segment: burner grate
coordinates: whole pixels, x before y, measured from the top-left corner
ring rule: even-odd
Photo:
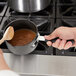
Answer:
[[[67,17],[70,16],[71,17],[76,16],[76,3],[72,0],[57,0],[57,9],[56,14],[57,18]]]
[[[29,18],[27,17],[25,17],[21,16],[23,17],[15,16],[11,16],[9,17],[4,17],[1,24],[0,28],[2,29],[6,28],[5,27],[9,22],[18,18],[22,18],[29,19],[34,22],[36,22],[34,23],[38,25],[42,24],[41,26],[37,26],[38,28],[38,32],[39,30],[40,35],[46,35],[50,34],[53,30],[54,26],[53,27],[54,23],[54,19],[52,19],[49,17],[34,17],[30,16]],[[52,47],[48,47],[45,42],[39,42],[37,48],[31,53],[33,54],[37,54],[41,55],[39,54],[44,55],[51,55],[52,53],[51,54],[52,50],[53,52]],[[5,53],[10,53],[10,52],[7,47],[5,43],[3,43],[0,47],[2,48]],[[45,24],[44,20],[45,21],[47,22]],[[44,22],[44,23],[43,25],[42,22]],[[46,20],[47,20],[48,21],[46,21]]]

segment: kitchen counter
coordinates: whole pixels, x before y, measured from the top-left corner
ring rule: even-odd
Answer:
[[[57,56],[45,55],[33,55],[19,56],[14,55],[10,53],[4,53],[4,56],[7,63],[11,69],[17,72],[22,76],[76,76],[76,57],[61,56]]]

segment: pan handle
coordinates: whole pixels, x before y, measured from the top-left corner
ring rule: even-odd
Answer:
[[[41,41],[46,41],[44,42],[51,41],[53,43],[58,39],[59,39],[61,38],[57,37],[51,40],[47,40],[43,37],[45,36],[38,36],[38,40]],[[71,41],[73,45],[75,42],[73,39],[69,39],[71,40],[66,40],[68,41],[66,42]],[[63,39],[61,39],[61,40],[62,40]]]
[[[57,38],[50,40],[46,40],[45,38],[45,42],[50,41],[53,43],[58,39],[60,39],[58,36]],[[75,42],[73,39],[69,39],[71,40],[66,40],[68,41],[66,42],[71,41],[73,45]],[[62,39],[61,38],[61,40],[62,40]]]

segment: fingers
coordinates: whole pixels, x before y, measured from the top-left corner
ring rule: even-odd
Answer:
[[[65,50],[70,48],[71,46],[72,48],[72,42],[68,41],[70,42],[67,42],[64,48]]]
[[[43,36],[46,38],[44,39],[51,40],[57,37],[57,33],[54,31],[53,33],[47,36]]]
[[[55,43],[52,44],[53,47],[58,48],[61,40],[59,39],[57,39]]]
[[[49,41],[47,43],[48,46],[52,46],[59,49],[60,50],[64,49],[65,50],[66,50],[73,46],[72,42],[68,41],[70,42],[65,41],[67,40],[63,40],[57,39],[55,43],[53,43]]]
[[[51,46],[52,44],[51,40],[50,42],[49,40],[47,43],[48,46]]]
[[[60,45],[59,43],[58,49],[60,50],[64,49],[66,42],[66,40],[61,40]]]
[[[65,50],[70,48],[71,47],[76,46],[76,41],[74,45],[73,46],[72,42],[68,41],[70,42],[65,41],[70,39],[74,39],[74,37],[73,33],[70,28],[64,27],[60,27],[58,28],[51,34],[47,36],[43,36],[46,38],[44,39],[51,40],[57,38],[61,38],[55,41],[57,42],[53,43],[49,41],[48,43],[47,41],[48,46],[52,46],[61,50],[61,49],[65,49]],[[69,34],[69,32],[70,32],[70,33]],[[71,35],[72,35],[72,36],[71,37]],[[63,40],[60,40],[61,39]],[[65,39],[65,40],[64,40],[64,39]]]

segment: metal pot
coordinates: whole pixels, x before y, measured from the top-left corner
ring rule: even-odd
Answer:
[[[44,9],[50,4],[51,0],[8,0],[8,5],[14,10],[18,12],[28,13],[37,12]]]
[[[33,52],[36,47],[38,43],[36,39],[37,39],[38,31],[35,24],[31,21],[30,20],[22,19],[17,19],[15,20],[14,20],[8,24],[6,28],[5,29],[9,26],[11,26],[9,25],[13,26],[15,31],[21,29],[29,29],[35,32],[36,34],[36,36],[33,41],[27,44],[28,45],[20,46],[13,46],[9,43],[6,41],[6,44],[9,50],[13,53],[17,55],[24,55],[32,52],[32,50]]]
[[[39,35],[38,31],[37,26],[39,26],[45,23],[47,23],[47,21],[45,21],[37,25],[33,22],[29,20],[27,20],[23,18],[19,18],[14,20],[10,22],[9,21],[9,25],[8,23],[4,29],[4,31],[8,28],[6,27],[12,26],[13,26],[13,27],[15,31],[21,29],[29,29],[35,32],[36,34],[36,36],[33,41],[27,44],[28,45],[20,46],[13,46],[9,43],[7,42],[9,41],[5,41],[8,48],[11,52],[17,55],[23,55],[31,53],[33,51],[34,51],[38,44],[39,40],[37,39]]]

